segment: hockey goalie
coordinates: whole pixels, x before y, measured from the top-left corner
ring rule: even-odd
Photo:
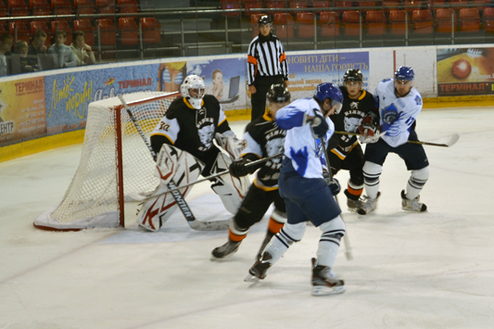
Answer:
[[[238,140],[230,127],[220,104],[214,96],[204,94],[205,86],[202,78],[196,75],[190,75],[185,78],[181,88],[181,96],[173,101],[165,115],[151,134],[151,147],[157,155],[156,172],[160,180],[160,184],[149,196],[139,212],[138,223],[141,227],[151,231],[157,231],[178,207],[181,210],[191,227],[197,229],[195,218],[185,202],[185,198],[192,188],[191,184],[201,175],[206,178],[212,175],[217,176],[211,179],[211,188],[220,198],[224,206],[230,213],[235,214],[243,198],[247,192],[250,182],[247,177],[235,178],[226,172],[232,160],[238,158],[244,146],[243,141]],[[216,146],[215,142],[228,153],[223,152]],[[225,171],[225,175],[215,175],[215,174]]]

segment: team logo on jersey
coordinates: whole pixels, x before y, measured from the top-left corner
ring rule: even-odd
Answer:
[[[420,96],[417,95],[415,98],[415,101],[416,105],[420,105],[422,104],[422,100]]]
[[[283,153],[284,149],[284,138],[282,137],[280,138],[275,138],[271,139],[266,142],[266,148],[267,156],[274,156],[278,154]],[[272,159],[266,162],[266,166],[272,169],[279,169],[281,166],[281,156]]]
[[[360,124],[362,120],[362,118],[360,117],[345,117],[344,120],[344,130],[347,132],[355,132]]]
[[[198,134],[200,141],[202,145],[199,148],[200,151],[204,151],[208,150],[212,147],[213,143],[213,139],[215,131],[215,126],[212,124],[207,124],[198,129]]]
[[[350,103],[350,109],[355,110],[359,109],[358,108],[359,103],[357,102],[354,102]]]
[[[393,104],[391,104],[382,111],[382,119],[385,124],[392,124],[398,117],[398,111],[395,105]]]

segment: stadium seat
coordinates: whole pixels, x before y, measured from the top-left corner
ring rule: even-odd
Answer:
[[[490,33],[488,34],[494,33],[494,7],[488,7],[484,9],[483,16],[483,24],[485,32]]]
[[[307,0],[303,1],[303,0],[296,1],[290,0],[292,1],[288,1],[288,8],[293,9],[307,9],[309,6],[309,1]],[[308,11],[302,10],[294,10],[290,12],[295,14],[307,12],[308,14]]]
[[[8,9],[4,1],[2,0],[0,0],[0,17],[6,17],[8,12]],[[0,24],[4,24],[6,22],[3,22]]]
[[[33,16],[47,16],[51,14],[50,3],[46,0],[31,0],[30,2],[30,6],[31,12]],[[47,21],[49,21],[49,18],[46,18]]]
[[[240,1],[238,0],[220,0],[220,5],[222,10],[227,10],[240,9]],[[239,16],[241,12],[239,11],[234,11],[230,12],[226,12],[221,14],[226,17],[230,17]]]
[[[9,23],[9,34],[13,36],[13,39],[14,43],[23,40],[27,42],[29,45],[31,35],[30,30],[27,25],[25,21],[15,21]]]
[[[400,0],[382,0],[382,7],[385,12],[388,13],[392,10],[398,10],[400,6]]]
[[[335,5],[333,5],[337,8],[347,8],[355,6],[353,1],[341,0],[335,0]]]
[[[453,32],[451,31],[456,31],[456,25],[457,23],[454,10],[450,8],[441,8],[436,10],[436,31],[439,33],[447,33],[451,34]]]
[[[78,14],[94,14],[95,10],[95,6],[93,2],[93,0],[74,0],[74,5],[75,13]]]
[[[281,1],[277,0],[265,0],[265,7],[268,9],[282,9],[286,8],[286,4],[284,0]]]
[[[372,36],[381,36],[386,34],[386,19],[385,15],[383,11],[379,11],[371,10],[366,12],[366,25],[367,35]]]
[[[403,0],[402,5],[403,3],[403,9],[407,11],[410,15],[411,14],[416,10],[420,10],[423,0]]]
[[[274,16],[273,24],[275,29],[275,33],[278,38],[282,39],[293,38],[294,36],[294,22],[293,18],[290,14],[286,13],[275,13]]]
[[[114,23],[112,19],[98,19],[97,21],[96,19],[95,28],[97,32],[99,28],[99,41],[101,45],[110,46],[116,45],[116,28]]]
[[[448,0],[448,3],[452,9],[456,11],[457,15],[458,14],[460,9],[468,6],[469,4],[469,0]]]
[[[378,1],[368,0],[362,0],[358,1],[355,1],[357,2],[353,5],[360,8],[362,7],[365,8],[364,11],[371,10],[370,6],[371,7],[377,7],[378,5]]]
[[[52,21],[51,24],[51,35],[55,35],[56,30],[61,30],[66,32],[66,39],[65,44],[70,46],[71,45],[73,41],[73,37],[72,33],[73,33],[72,29],[69,24],[68,21],[64,20],[60,20],[56,21]]]
[[[390,35],[399,36],[405,36],[407,29],[408,26],[410,26],[409,18],[407,12],[404,10],[390,10],[389,15],[389,31]]]
[[[97,13],[102,14],[111,14],[115,13],[115,1],[113,0],[96,0],[95,4],[96,10]]]
[[[327,10],[329,10],[331,6],[331,1],[325,0],[313,0],[312,3],[313,12],[319,12]]]
[[[459,30],[463,32],[476,32],[480,31],[480,22],[481,24],[479,10],[476,8],[461,8],[459,14]]]
[[[135,45],[139,44],[139,28],[134,18],[118,18],[118,28],[120,36],[120,43],[123,45]]]
[[[74,31],[80,30],[84,32],[85,34],[85,43],[91,46],[95,45],[95,40],[94,29],[89,19],[81,19],[79,20],[75,20],[74,23]]]
[[[148,17],[150,18],[141,18],[142,37],[143,43],[148,44],[153,44],[160,43],[161,39],[161,26],[157,19],[153,17]]]
[[[119,13],[132,14],[137,14],[138,12],[139,4],[137,0],[117,0],[118,11]],[[137,16],[128,15],[127,17],[137,18]]]
[[[252,9],[261,9],[263,8],[263,4],[262,0],[242,0],[243,6],[245,9],[244,15],[249,16],[252,14],[257,12],[258,11],[253,12]]]
[[[356,36],[360,35],[360,15],[359,11],[344,11],[342,17],[342,19],[343,35],[348,36]]]
[[[340,34],[340,22],[339,17],[336,12],[332,11],[328,12],[321,12],[320,15],[319,22],[321,29],[321,36],[326,37],[332,37],[339,36]]]
[[[71,2],[69,1],[71,0],[51,0],[51,5],[52,11],[54,15],[71,15],[73,7]]]
[[[258,36],[259,32],[258,24],[257,23],[259,19],[262,15],[264,15],[263,13],[259,13],[257,14],[252,14],[251,17],[251,27],[253,35],[253,38],[257,36]]]
[[[303,38],[314,38],[315,34],[314,26],[315,27],[314,13],[310,12],[306,12],[304,13],[297,13],[296,19],[298,28],[298,37]]]
[[[51,38],[53,35],[51,30],[48,25],[46,21],[42,20],[38,21],[31,21],[30,24],[30,35],[32,36],[39,30],[43,30],[47,35],[46,41],[45,41],[44,45],[48,47],[50,46],[51,42]]]
[[[480,12],[484,10],[485,9],[487,5],[491,3],[491,0],[470,0],[471,7],[469,8],[477,8],[479,11]]]
[[[11,17],[28,16],[29,12],[29,7],[25,0],[9,0],[8,5],[9,10],[10,14]]]
[[[431,34],[433,33],[434,25],[432,13],[431,11],[427,9],[428,10],[414,10],[413,13],[412,18],[412,22],[413,32],[416,34]]]

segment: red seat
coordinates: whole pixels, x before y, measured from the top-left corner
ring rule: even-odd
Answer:
[[[308,0],[304,1],[302,0],[298,0],[300,1],[289,1],[288,4],[288,8],[293,9],[306,9],[309,7],[309,3]],[[302,10],[295,10],[290,12],[295,13],[303,13],[307,11]]]
[[[255,37],[259,35],[258,21],[261,16],[266,15],[262,13],[258,13],[260,14],[252,14],[251,17],[251,28],[253,33],[253,37]]]
[[[33,16],[43,16],[50,15],[51,13],[50,5],[47,0],[31,0],[30,2],[30,6],[31,12]],[[49,17],[45,20],[49,21]]]
[[[138,9],[139,5],[137,0],[118,0],[117,3],[119,11],[119,13],[134,14],[134,13],[138,13]],[[132,16],[134,17],[132,18],[137,18],[137,16]],[[131,14],[127,17],[132,17]]]
[[[44,45],[48,47],[50,44],[51,37],[53,36],[52,32],[49,27],[46,21],[42,20],[43,21],[31,21],[30,24],[30,33],[33,37],[37,30],[43,30],[47,35],[46,41],[45,41]]]
[[[390,10],[389,15],[389,26],[390,34],[393,35],[400,35],[404,36],[406,34],[407,28],[410,24],[409,25],[408,15],[406,11],[404,10]]]
[[[51,5],[53,14],[56,15],[71,15],[72,13],[72,4],[70,0],[51,0]]]
[[[139,28],[134,18],[118,18],[118,28],[120,36],[120,41],[122,45],[135,45],[139,44]]]
[[[436,31],[440,33],[447,33],[451,34],[453,32],[451,31],[456,31],[456,21],[455,12],[453,9],[449,8],[441,8],[436,10]]]
[[[468,6],[469,0],[448,0],[448,2],[452,9],[453,9],[458,12],[460,9],[461,8]]]
[[[262,0],[242,0],[243,6],[245,9],[244,15],[249,16],[254,13],[256,13],[251,10],[254,9],[261,9],[263,8],[263,4]]]
[[[297,20],[298,30],[298,37],[305,38],[314,38],[315,34],[314,26],[315,27],[314,13],[310,12],[305,12],[307,13],[297,13],[296,20]]]
[[[476,8],[480,11],[484,10],[484,9],[487,5],[491,3],[491,0],[470,0],[471,7],[469,8]]]
[[[94,8],[95,6],[93,2],[93,0],[74,0],[74,5],[75,13],[80,15],[81,14],[94,14],[95,10]]]
[[[21,40],[26,41],[29,45],[31,35],[30,30],[27,25],[26,22],[22,21],[17,21],[13,22],[9,22],[9,34],[13,36],[13,40],[15,44],[16,43]]]
[[[494,8],[492,7],[488,7],[484,9],[483,18],[483,23],[485,32],[490,33],[494,33]]]
[[[285,1],[283,0],[282,1],[276,0],[265,0],[265,4],[266,8],[271,9],[284,9],[286,5]]]
[[[342,17],[343,34],[346,36],[356,36],[360,35],[360,13],[357,11],[344,11]]]
[[[112,19],[98,19],[97,21],[96,19],[95,27],[98,32],[99,28],[99,41],[101,45],[116,45],[116,27]]]
[[[476,8],[461,8],[459,14],[459,27],[460,31],[465,32],[475,32],[480,31],[480,17],[479,10]]]
[[[379,35],[385,35],[386,33],[386,19],[385,15],[383,11],[379,11],[372,10],[368,11],[367,11],[366,15],[367,35],[374,36]]]
[[[8,12],[8,9],[3,0],[0,0],[0,17],[6,17]],[[4,24],[4,22],[3,21],[0,25]]]
[[[312,3],[312,7],[314,12],[318,12],[326,10],[329,10],[331,6],[331,1],[325,0],[313,0]]]
[[[352,7],[354,6],[354,2],[352,1],[340,0],[336,0],[335,3],[335,7],[340,8],[345,8]]]
[[[400,1],[398,0],[382,0],[382,6],[384,11],[389,13],[392,10],[398,10],[400,5]]]
[[[73,38],[72,33],[73,33],[72,29],[69,24],[68,21],[62,20],[58,20],[60,21],[52,21],[51,24],[51,32],[54,36],[57,30],[61,30],[66,32],[66,39],[65,44],[67,45],[71,45]]]
[[[115,13],[115,1],[113,0],[96,0],[95,4],[96,10],[97,13],[104,14],[111,14]]]
[[[416,10],[420,10],[421,8],[422,0],[403,0],[403,7],[408,13],[412,13]]]
[[[336,12],[332,11],[330,12],[321,12],[320,15],[319,22],[321,29],[321,36],[326,37],[332,37],[339,36],[340,34],[340,21],[338,16]]]
[[[143,43],[148,44],[153,44],[160,43],[161,39],[161,25],[157,19],[153,17],[148,17],[150,18],[141,18],[142,37]]]
[[[86,19],[82,19],[80,20],[75,20],[74,23],[74,31],[80,30],[84,32],[85,34],[85,43],[91,46],[95,45],[95,40],[94,29],[92,25],[90,20]]]
[[[294,22],[293,18],[290,14],[286,13],[275,13],[274,16],[273,24],[276,31],[276,36],[281,39],[293,38],[294,36]]]
[[[362,0],[360,1],[356,1],[356,7],[362,7],[367,8],[363,10],[369,10],[371,6],[372,7],[377,7],[378,5],[378,1],[366,0]]]
[[[24,16],[28,16],[29,11],[29,7],[26,1],[24,0],[9,0],[9,5],[10,16],[15,17]]]
[[[428,10],[415,10],[413,11],[412,20],[413,32],[417,34],[433,34],[434,24],[431,10],[426,9]]]
[[[230,12],[224,12],[222,15],[227,17],[238,16],[240,15],[240,11],[232,11],[235,9],[239,10],[241,6],[240,5],[240,1],[238,0],[220,0],[220,3],[222,10],[233,10]]]

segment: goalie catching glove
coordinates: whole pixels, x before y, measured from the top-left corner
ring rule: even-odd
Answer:
[[[380,137],[381,130],[380,128],[378,114],[374,112],[372,112],[364,118],[358,128],[360,134],[359,139],[360,143],[374,143],[378,141]]]
[[[324,117],[319,114],[316,112],[315,116],[312,118],[307,120],[307,123],[311,124],[310,125],[311,131],[314,138],[314,139],[318,139],[324,137],[328,131],[329,127]]]
[[[255,166],[247,166],[247,164],[252,161],[244,158],[240,158],[235,160],[229,165],[230,174],[235,177],[241,177],[249,175],[247,174],[252,174],[258,168]]]

